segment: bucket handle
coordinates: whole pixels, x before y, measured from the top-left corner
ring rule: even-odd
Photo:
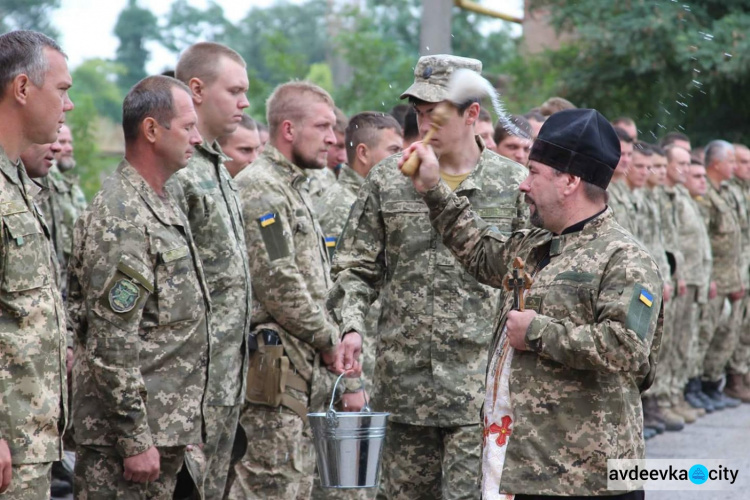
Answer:
[[[340,381],[348,372],[346,371],[339,375],[334,385],[328,410],[326,415],[329,425],[334,427],[338,426],[334,423],[336,419],[336,412],[333,407],[335,399],[337,387]],[[364,412],[370,413],[371,411],[367,397],[367,393],[364,389],[364,380],[360,378],[362,381],[363,391],[364,391],[363,395],[365,399],[365,403],[362,409],[363,413]]]

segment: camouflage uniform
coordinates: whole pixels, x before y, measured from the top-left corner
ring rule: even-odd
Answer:
[[[329,294],[329,306],[341,326],[341,332],[366,332],[366,318],[371,304],[379,295],[381,308],[377,331],[374,408],[390,412],[389,429],[383,464],[383,485],[389,498],[479,498],[478,476],[480,460],[480,418],[486,361],[485,353],[490,341],[497,296],[496,291],[479,283],[461,268],[429,224],[427,209],[409,179],[400,173],[397,166],[399,155],[393,155],[372,169],[360,191],[336,251],[334,262],[335,285]],[[528,209],[518,189],[526,174],[523,167],[492,152],[477,138],[481,151],[480,161],[455,192],[468,197],[485,219],[506,233],[524,226]],[[422,457],[405,469],[397,467],[405,456]],[[442,455],[442,467],[435,467],[433,459]],[[398,440],[394,436],[411,433],[409,440]],[[409,431],[399,432],[394,424],[403,424]],[[474,442],[474,447],[461,446],[466,442]]]
[[[699,320],[701,308],[707,302],[712,263],[711,244],[699,205],[692,199],[685,186],[674,186],[675,194],[675,206],[678,235],[681,251],[684,257],[684,263],[680,275],[686,282],[688,303],[684,309],[677,313],[673,340],[674,348],[677,353],[670,393],[673,401],[680,398],[689,379],[696,375],[696,354],[699,332]]]
[[[306,412],[321,371],[318,353],[332,349],[338,341],[338,330],[324,309],[325,292],[330,286],[329,261],[322,231],[315,217],[309,193],[309,172],[293,164],[269,143],[260,157],[237,176],[245,223],[245,234],[252,272],[257,284],[253,290],[252,331],[268,329],[278,333],[285,353],[294,372],[287,372],[287,385],[280,407],[274,407],[246,402],[242,410],[240,421],[248,438],[248,448],[242,460],[235,466],[236,478],[230,490],[230,498],[277,499],[289,500],[309,498],[312,486],[314,459],[310,431],[299,414]]]
[[[206,498],[220,498],[224,491],[244,392],[247,366],[246,341],[249,330],[251,303],[250,276],[240,203],[235,183],[223,165],[225,158],[217,142],[210,146],[205,142],[198,146],[187,167],[177,172],[169,182],[168,187],[187,217],[203,267],[211,298],[212,310],[209,326],[209,363],[204,415],[207,434],[204,450],[208,466],[204,488]]]
[[[2,231],[0,242],[0,319],[3,325],[0,331],[0,438],[7,441],[13,463],[13,494],[5,493],[10,498],[31,498],[35,491],[49,491],[51,462],[61,459],[62,453],[62,434],[66,420],[67,396],[65,368],[65,341],[66,321],[62,301],[56,281],[58,274],[56,258],[51,251],[50,233],[42,215],[32,200],[41,189],[29,179],[21,162],[14,165],[0,147],[0,224]],[[39,478],[33,485],[21,484],[20,478]]]
[[[75,248],[71,258],[68,308],[74,332],[76,361],[73,371],[74,412],[73,417],[77,444],[75,493],[83,498],[111,498],[113,487],[125,495],[140,487],[120,480],[122,459],[142,453],[154,445],[164,457],[181,458],[185,445],[202,442],[202,402],[205,388],[208,357],[207,313],[209,308],[208,292],[187,221],[169,197],[160,198],[131,165],[123,161],[79,219],[75,229]],[[165,458],[165,470],[157,481],[147,486],[147,498],[170,498],[161,493],[174,486],[175,476],[168,473],[179,468]]]
[[[502,474],[501,491],[517,494],[578,496],[615,494],[607,490],[607,458],[645,459],[639,391],[651,383],[661,335],[661,276],[650,254],[615,221],[610,208],[586,223],[580,231],[555,236],[543,229],[516,231],[509,237],[481,221],[470,210],[469,200],[452,194],[443,182],[425,194],[433,224],[460,262],[481,282],[499,288],[515,256],[524,259],[527,269],[536,269],[548,257],[550,262],[537,272],[526,300],[527,307],[539,311],[526,332],[527,351],[515,351],[511,365],[510,388],[514,419]],[[499,338],[512,303],[512,294],[507,294],[496,329],[491,356],[500,356]]]
[[[327,189],[336,184],[337,180],[336,175],[328,167],[316,170],[312,170],[308,173],[309,183],[309,195],[315,203],[319,198],[323,196]]]
[[[706,194],[700,202],[707,217],[707,228],[711,243],[713,260],[712,281],[716,282],[717,290],[717,297],[709,301],[703,313],[697,354],[700,360],[699,370],[705,380],[713,383],[722,378],[727,363],[738,342],[738,303],[732,304],[732,313],[728,319],[720,321],[725,300],[729,298],[729,294],[738,291],[742,288],[741,257],[741,232],[734,197],[727,184],[723,183],[718,189],[709,180]]]
[[[59,287],[64,301],[67,294],[67,256],[64,251],[63,231],[63,213],[62,211],[60,193],[56,184],[48,175],[34,180],[44,189],[36,199],[36,202],[43,215],[51,236],[52,245],[58,264],[58,274],[57,278]]]
[[[739,338],[738,343],[729,361],[728,372],[736,374],[744,375],[750,372],[750,218],[748,214],[750,210],[750,181],[740,179],[736,177],[729,184],[734,188],[740,217],[740,223],[742,234],[742,249],[741,260],[743,285],[746,292],[744,298],[737,304],[740,310],[739,331]]]
[[[634,235],[638,234],[638,228],[635,227],[636,216],[636,212],[632,193],[624,180],[618,181],[613,180],[606,189],[609,194],[608,204],[612,210],[616,221],[624,228]]]

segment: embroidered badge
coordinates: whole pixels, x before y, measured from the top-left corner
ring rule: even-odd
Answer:
[[[337,242],[337,238],[335,237],[326,237],[325,239],[325,243],[326,247],[330,248],[335,247]]]
[[[273,213],[268,213],[259,218],[259,220],[261,227],[266,227],[274,223],[275,223],[275,214]]]
[[[484,437],[486,443],[486,438],[493,434],[498,434],[496,440],[497,446],[503,446],[507,443],[507,439],[512,434],[512,430],[510,427],[512,423],[511,417],[506,415],[501,418],[501,426],[494,423],[484,429]]]
[[[644,303],[648,308],[652,307],[653,301],[653,297],[646,289],[642,289],[639,297],[640,301]]]
[[[112,287],[109,292],[109,303],[113,311],[117,313],[125,313],[130,311],[134,308],[137,301],[140,296],[140,292],[137,285],[126,279],[119,279]]]

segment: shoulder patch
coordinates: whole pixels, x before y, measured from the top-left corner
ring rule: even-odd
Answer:
[[[111,287],[108,296],[110,306],[115,313],[125,313],[131,311],[135,306],[140,296],[140,291],[137,285],[126,279],[120,279]]]
[[[490,207],[478,208],[474,209],[477,215],[482,218],[511,218],[515,217],[517,212],[515,207],[501,207]]]
[[[262,216],[258,219],[260,223],[261,227],[266,227],[276,222],[274,213],[269,213]]]
[[[259,226],[262,239],[270,260],[273,261],[287,257],[291,255],[290,248],[285,236],[282,223],[278,222],[274,213],[267,213],[257,219]]]
[[[654,311],[653,302],[653,295],[644,287],[640,284],[636,283],[634,287],[627,313],[625,327],[632,330],[638,335],[641,340],[645,340],[650,326]]]

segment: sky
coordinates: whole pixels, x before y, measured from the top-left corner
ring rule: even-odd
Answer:
[[[129,0],[62,0],[60,8],[52,12],[52,21],[62,34],[61,45],[69,57],[69,65],[74,68],[86,59],[95,58],[114,59],[119,40],[112,34],[119,13],[127,4]],[[240,21],[252,7],[265,7],[273,4],[277,0],[215,0],[223,8],[227,18],[233,22]],[[175,56],[157,43],[146,46],[151,50],[152,57],[147,66],[148,73],[157,73],[174,66]],[[523,0],[480,0],[481,4],[511,15],[523,16]],[[148,7],[158,18],[167,13],[174,0],[140,0],[140,5]],[[188,0],[189,4],[202,8],[206,6],[208,0]],[[303,0],[287,0],[293,3],[301,3]]]

